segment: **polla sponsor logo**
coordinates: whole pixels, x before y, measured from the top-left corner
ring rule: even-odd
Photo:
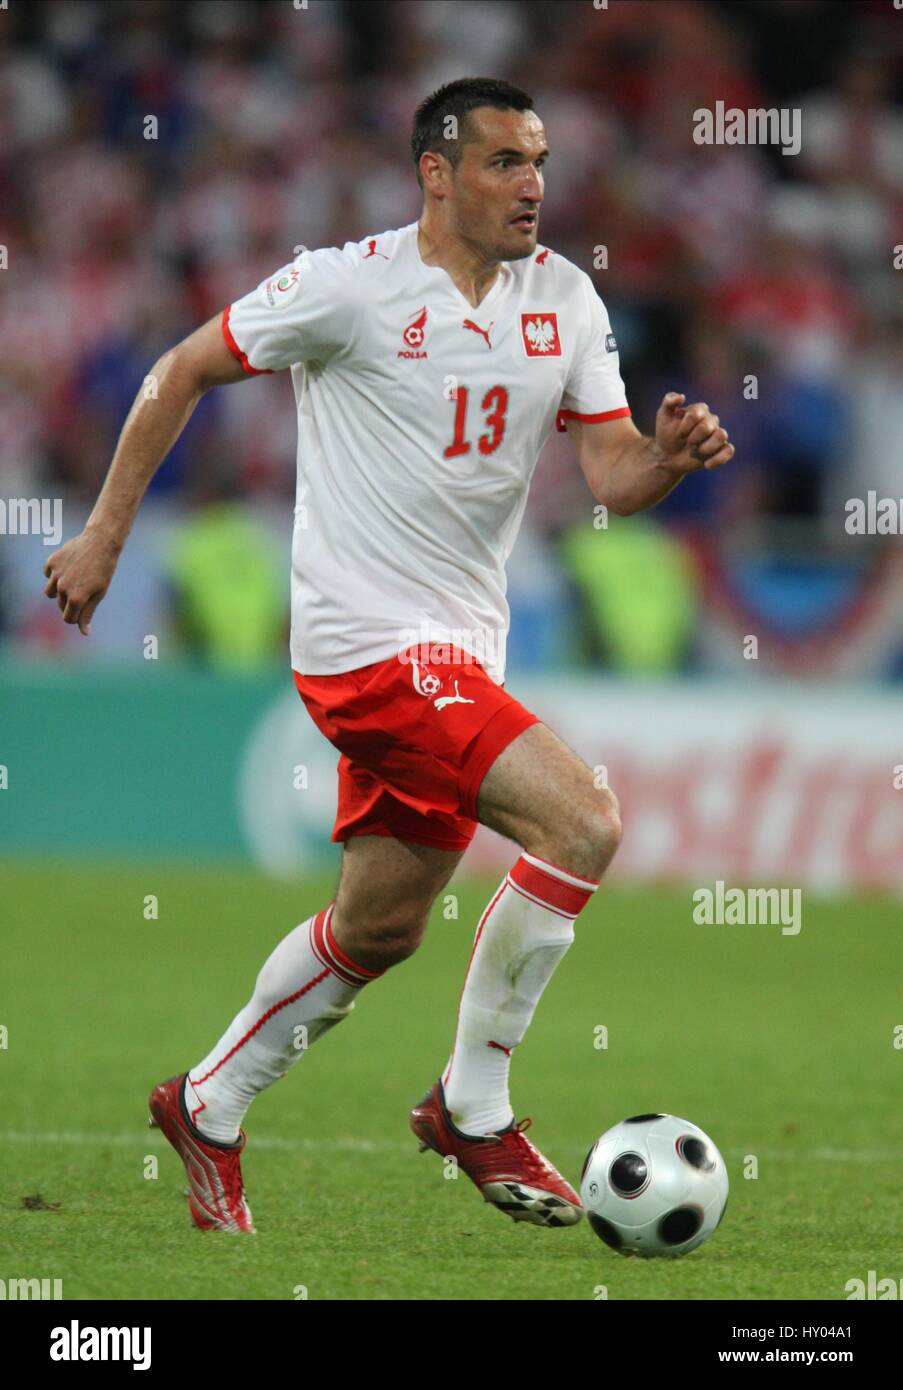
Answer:
[[[441,679],[429,671],[422,675],[420,664],[415,661],[411,662],[414,689],[419,694],[429,698],[435,695],[441,687],[442,683]]]
[[[151,1327],[124,1327],[120,1328],[83,1326],[75,1319],[67,1326],[53,1327],[50,1336],[50,1358],[55,1361],[132,1361],[134,1370],[147,1370],[151,1364]]]
[[[403,358],[426,358],[429,354],[424,350],[425,328],[427,316],[427,309],[424,305],[402,332],[402,337],[407,347],[398,351],[397,356]]]

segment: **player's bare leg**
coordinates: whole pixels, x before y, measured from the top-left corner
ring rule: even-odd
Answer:
[[[454,1048],[444,1075],[412,1112],[412,1127],[425,1146],[455,1156],[486,1198],[516,1219],[554,1227],[571,1224],[580,1217],[578,1193],[525,1138],[515,1123],[508,1096],[508,1075],[512,1050],[522,1041],[545,986],[574,938],[574,920],[593,894],[619,843],[620,827],[616,797],[606,788],[596,786],[593,771],[545,725],[537,722],[512,741],[491,766],[481,785],[477,806],[480,821],[520,844],[524,851],[491,900],[480,921],[460,1003]]]
[[[337,944],[355,960],[369,969],[381,971],[411,955],[421,942],[433,901],[454,873],[464,851],[450,851],[383,835],[353,835],[344,845],[341,874],[331,925]]]
[[[155,1086],[150,1098],[151,1122],[161,1128],[186,1165],[189,1205],[195,1224],[204,1229],[253,1231],[238,1159],[246,1139],[240,1123],[254,1097],[279,1079],[307,1049],[352,1011],[360,990],[394,964],[410,955],[421,939],[431,903],[456,866],[461,854],[374,835],[353,837],[345,845],[337,898],[286,936],[262,966],[252,996],[208,1055],[185,1074]]]
[[[621,830],[617,798],[609,787],[597,786],[595,774],[582,758],[542,722],[530,726],[507,746],[491,766],[479,788],[478,811],[480,821],[519,844],[526,852],[553,862],[571,874],[599,882],[620,844]]]
[[[490,1133],[513,1119],[507,1091],[511,1051],[522,1039],[544,988],[574,937],[574,919],[589,901],[620,842],[620,823],[616,798],[608,788],[596,785],[592,769],[547,726],[538,722],[524,731],[503,750],[484,777],[476,805],[480,820],[524,849],[481,919],[461,1002],[455,1046],[444,1079],[447,1103],[456,1123],[468,1133]]]

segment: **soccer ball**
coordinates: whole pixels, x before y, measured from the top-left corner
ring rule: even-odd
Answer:
[[[623,1121],[602,1134],[588,1153],[581,1173],[581,1197],[591,1228],[607,1245],[623,1254],[635,1254],[646,1257],[684,1255],[701,1244],[717,1228],[726,1207],[729,1185],[725,1162],[713,1142],[699,1127],[679,1117],[662,1114],[642,1114]]]

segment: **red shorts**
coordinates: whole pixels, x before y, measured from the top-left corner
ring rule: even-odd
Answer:
[[[523,730],[540,720],[491,679],[483,667],[457,648],[444,646],[454,661],[430,662],[412,658],[431,655],[429,647],[413,646],[393,657],[347,672],[333,675],[306,675],[293,671],[296,686],[316,726],[340,750],[337,814],[331,838],[340,842],[356,834],[382,834],[449,849],[466,849],[477,829],[476,799],[483,777],[500,752]]]

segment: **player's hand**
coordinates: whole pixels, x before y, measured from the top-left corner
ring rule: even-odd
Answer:
[[[705,403],[696,403],[686,407],[684,395],[670,392],[665,395],[656,417],[656,442],[672,467],[682,473],[717,467],[729,461],[734,455],[734,448],[729,442],[727,431],[720,426],[718,417],[711,412]]]
[[[49,578],[44,593],[48,598],[56,598],[66,623],[77,624],[82,634],[87,636],[94,611],[108,590],[118,559],[121,548],[103,533],[92,528],[86,528],[83,532],[66,543],[49,557],[44,567],[44,574]]]

